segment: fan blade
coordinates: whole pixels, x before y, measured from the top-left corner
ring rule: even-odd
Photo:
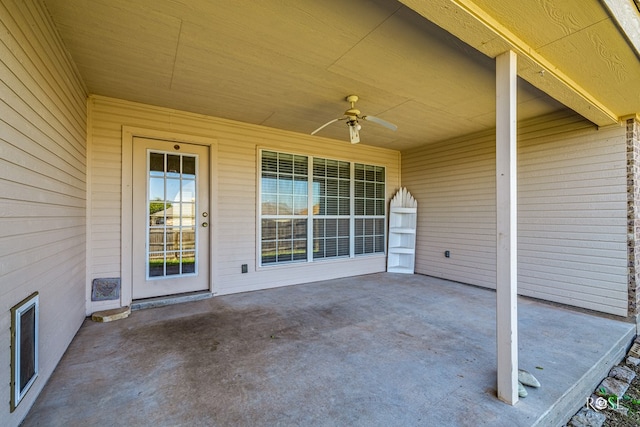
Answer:
[[[396,125],[379,118],[374,116],[362,116],[363,120],[371,121],[394,131],[398,130]]]
[[[345,118],[336,118],[326,123],[315,130],[311,133],[311,135],[315,135],[318,132],[324,128],[337,121],[347,119]]]

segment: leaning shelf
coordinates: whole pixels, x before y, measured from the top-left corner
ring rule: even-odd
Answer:
[[[415,269],[415,251],[417,216],[417,202],[405,188],[401,188],[392,199],[390,204],[387,259],[387,271],[397,273],[413,274]]]

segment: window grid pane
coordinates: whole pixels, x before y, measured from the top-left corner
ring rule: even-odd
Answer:
[[[385,172],[384,167],[360,164],[354,164],[354,211],[355,216],[354,245],[356,255],[379,253],[385,253],[385,231],[384,227],[386,215],[386,209]]]
[[[318,206],[317,213],[314,208],[313,247],[313,259],[317,259],[349,256],[349,220],[351,213],[350,193],[351,171],[349,162],[318,158],[313,158],[313,189],[314,207]]]
[[[314,226],[313,259],[317,259],[334,257],[349,256],[349,219],[332,218],[322,219],[317,218],[313,220]]]
[[[197,235],[195,227],[196,199],[196,171],[197,157],[192,155],[149,151],[147,177],[148,186],[147,203],[148,220],[146,245],[147,249],[146,272],[149,278],[197,274],[196,254],[196,245]]]
[[[307,257],[307,229],[306,218],[308,214],[308,158],[304,156],[267,151],[263,151],[261,162],[261,215],[261,261],[262,265],[295,261],[305,261]]]

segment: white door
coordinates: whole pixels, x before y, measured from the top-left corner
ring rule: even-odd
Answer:
[[[133,299],[138,299],[206,290],[210,289],[209,241],[210,237],[209,222],[209,147],[197,145],[135,137],[133,141],[133,231],[133,257],[132,261],[133,277]]]

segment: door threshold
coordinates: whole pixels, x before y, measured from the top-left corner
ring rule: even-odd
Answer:
[[[131,305],[131,309],[132,311],[159,307],[181,303],[197,301],[210,298],[214,295],[208,291],[199,291],[201,292],[196,292],[149,298],[144,299],[134,300]]]

